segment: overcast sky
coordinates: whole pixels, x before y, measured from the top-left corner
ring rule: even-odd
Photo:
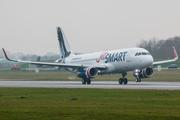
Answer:
[[[59,53],[59,47],[57,39],[56,28],[57,26],[61,26],[64,32],[73,52],[83,53],[100,51],[134,47],[143,39],[147,40],[155,37],[161,39],[165,39],[176,36],[180,36],[180,0],[0,0],[0,47],[3,47],[7,50],[13,52],[20,52],[41,55],[43,55],[49,52]]]

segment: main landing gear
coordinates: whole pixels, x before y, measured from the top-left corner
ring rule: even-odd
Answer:
[[[87,84],[85,83],[90,84],[91,84],[91,79],[87,78],[83,78],[82,80],[82,84]]]
[[[123,72],[125,73],[122,73],[122,77],[124,77],[119,79],[119,84],[124,84],[122,83],[126,84],[128,83],[128,82],[127,78],[123,78],[127,75],[127,72]]]
[[[141,82],[141,78],[136,78],[136,82]]]

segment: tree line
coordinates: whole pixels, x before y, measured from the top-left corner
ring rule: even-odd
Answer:
[[[174,36],[176,37],[169,38],[165,40],[160,40],[156,38],[153,38],[149,40],[144,40],[143,38],[140,42],[140,43],[137,44],[137,48],[138,47],[144,48],[150,52],[154,59],[170,59],[174,58],[173,50],[173,46],[175,47],[179,57],[180,53],[180,36]]]

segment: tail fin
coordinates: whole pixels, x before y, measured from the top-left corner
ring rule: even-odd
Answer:
[[[57,27],[57,35],[59,43],[60,48],[61,58],[65,58],[71,55],[75,55],[74,54],[71,49],[68,43],[68,41],[67,41],[65,36],[61,28],[59,27]]]

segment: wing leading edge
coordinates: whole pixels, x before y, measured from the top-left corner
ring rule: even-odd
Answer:
[[[179,58],[178,57],[175,47],[173,45],[174,58],[174,59],[167,60],[161,61],[153,62],[153,66],[160,64],[171,62],[175,61]]]
[[[91,66],[92,67],[96,67],[98,69],[106,69],[106,66],[104,65],[98,65],[92,66],[94,65],[89,65],[75,64],[68,64],[64,63],[50,62],[37,62],[29,61],[15,60],[8,58],[8,57],[3,47],[2,49],[3,51],[6,59],[10,61],[16,62],[27,63],[36,65],[40,65],[53,66],[65,67],[72,68],[83,68]]]

